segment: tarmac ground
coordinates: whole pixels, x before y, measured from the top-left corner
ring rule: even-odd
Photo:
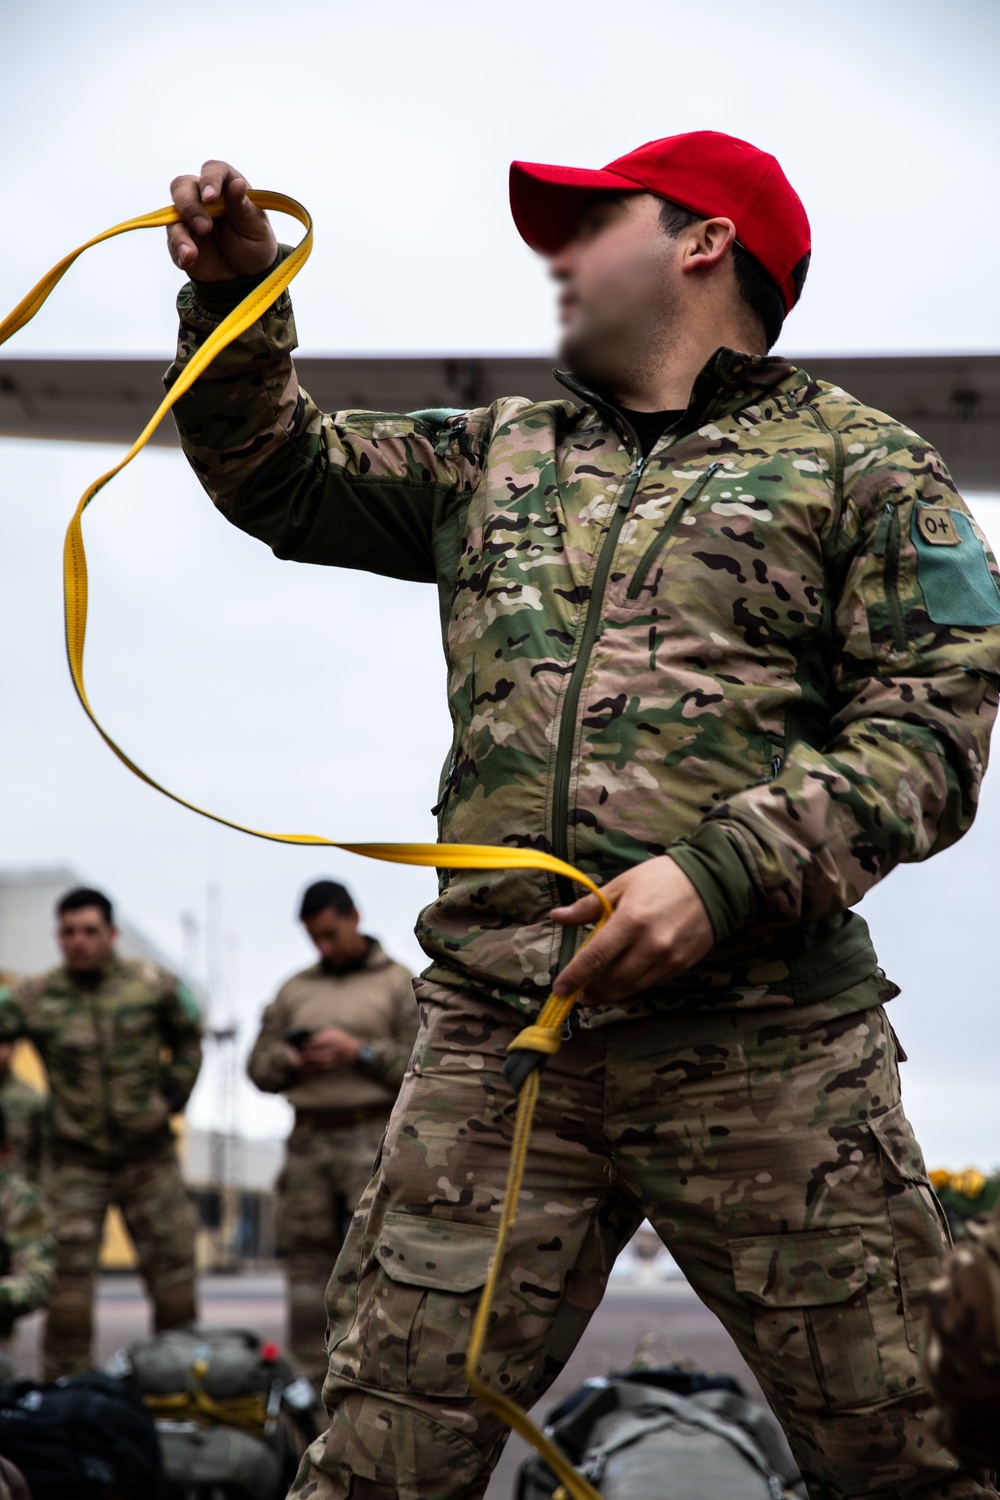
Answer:
[[[661,1364],[688,1361],[707,1371],[733,1374],[749,1394],[761,1400],[760,1390],[732,1341],[682,1278],[643,1281],[641,1274],[613,1279],[604,1300],[570,1362],[534,1414],[536,1421],[586,1378],[629,1367],[640,1341],[645,1341],[650,1362]],[[284,1283],[279,1273],[205,1276],[200,1283],[201,1319],[212,1324],[253,1328],[264,1338],[282,1342],[284,1330]],[[149,1328],[148,1306],[138,1277],[117,1275],[102,1277],[97,1298],[95,1353],[97,1363],[104,1363],[118,1348],[143,1335]],[[486,1500],[512,1500],[516,1468],[529,1450],[515,1434],[510,1440],[487,1492]],[[36,1374],[43,1316],[38,1313],[22,1321],[18,1329],[15,1354],[19,1371]]]

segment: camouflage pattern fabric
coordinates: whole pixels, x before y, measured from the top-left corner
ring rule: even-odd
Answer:
[[[50,1380],[91,1368],[92,1307],[95,1276],[105,1215],[112,1202],[119,1206],[136,1250],[140,1268],[153,1304],[155,1331],[163,1331],[196,1319],[194,1238],[195,1216],[171,1142],[139,1159],[100,1164],[90,1156],[55,1151],[46,1167],[45,1192],[55,1214],[56,1268],[43,1345],[44,1378]]]
[[[47,1101],[40,1092],[9,1071],[0,1081],[0,1104],[6,1124],[8,1142],[12,1152],[10,1164],[31,1181],[40,1181],[47,1116]]]
[[[84,1149],[100,1161],[137,1158],[168,1140],[168,1117],[185,1105],[197,1078],[201,1060],[201,1019],[197,1004],[179,980],[152,963],[123,960],[114,955],[93,984],[61,968],[0,990],[0,1042],[27,1037],[40,1053],[49,1078],[52,1141],[58,1146]]]
[[[973,1497],[995,1493],[981,1478],[962,1469],[930,1432],[919,1361],[926,1290],[948,1245],[947,1231],[901,1103],[893,1037],[880,1004],[887,987],[871,978],[845,997],[792,1011],[756,1009],[638,1020],[574,1034],[546,1069],[521,1199],[487,1341],[483,1373],[490,1384],[527,1407],[539,1399],[562,1368],[600,1300],[616,1254],[646,1213],[696,1290],[728,1328],[780,1419],[814,1500],[854,1497]],[[516,1107],[500,1069],[518,1019],[509,1009],[454,990],[418,984],[424,1024],[378,1163],[328,1288],[330,1367],[324,1395],[331,1417],[330,1433],[311,1445],[291,1494],[301,1500],[473,1500],[482,1495],[506,1436],[497,1420],[469,1397],[463,1365],[470,1324],[493,1248]]]
[[[370,1179],[378,1147],[388,1119],[388,1110],[356,1124],[324,1125],[302,1118],[297,1121],[287,1143],[285,1163],[277,1184],[276,1214],[280,1249],[284,1252],[288,1294],[289,1350],[297,1366],[319,1386],[328,1369],[323,1335],[326,1321],[324,1297],[331,1270],[341,1250],[352,1215]]]
[[[17,1319],[46,1304],[53,1280],[54,1246],[51,1217],[45,1206],[39,1188],[9,1165],[0,1166],[0,1341],[8,1338]]]
[[[941,1275],[930,1285],[928,1335],[925,1359],[925,1375],[939,1408],[936,1430],[941,1440],[968,1463],[1000,1467],[1000,1209],[987,1224],[966,1224],[966,1237],[946,1260]]]
[[[296,382],[291,304],[286,294],[244,337],[230,345],[174,410],[185,451],[207,491],[229,520],[296,562],[343,565],[438,586],[454,736],[438,795],[439,839],[550,849],[603,882],[641,861],[669,851],[696,884],[713,922],[718,946],[702,964],[665,989],[589,1018],[603,1024],[669,1006],[804,1004],[847,991],[877,965],[864,921],[848,910],[899,862],[921,860],[959,839],[974,818],[1000,671],[1000,605],[995,566],[939,455],[914,432],[783,360],[720,349],[697,378],[686,413],[642,461],[632,429],[600,396],[561,376],[578,402],[505,398],[470,412],[321,412]],[[434,979],[534,1012],[582,935],[553,925],[547,913],[570,892],[539,871],[482,874],[447,870],[417,930]],[[168,384],[226,312],[231,288],[188,284],[180,292],[181,334]]]

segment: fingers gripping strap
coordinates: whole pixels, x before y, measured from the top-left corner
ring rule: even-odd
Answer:
[[[289,285],[310,255],[314,238],[311,217],[300,203],[280,193],[249,189],[248,197],[258,208],[288,214],[301,224],[306,232],[291,253],[223,319],[194,354],[124,457],[86,489],[69,524],[64,547],[65,641],[72,680],[83,709],[108,747],[128,769],[153,789],[191,811],[242,833],[285,844],[338,848],[364,857],[408,865],[481,870],[534,869],[571,879],[596,896],[602,911],[595,931],[611,916],[611,904],[590,878],[570,864],[542,851],[470,844],[405,844],[341,842],[321,835],[269,832],[249,827],[202,808],[166,788],[136,764],[101,725],[88,699],[84,675],[88,593],[88,577],[82,526],[83,513],[103,487],[137,456],[168,412],[226,346],[250,328]],[[575,1500],[599,1500],[599,1496],[517,1406],[480,1382],[477,1372],[509,1229],[515,1215],[539,1082],[538,1065],[559,1050],[562,1024],[579,997],[579,990],[567,997],[550,997],[534,1025],[528,1026],[512,1044],[528,1065],[521,1084],[509,1173],[496,1252],[476,1317],[467,1357],[470,1387],[474,1395],[536,1447]],[[58,262],[0,324],[0,346],[33,318],[77,258],[91,247],[131,230],[168,227],[181,219],[171,205],[104,230]],[[203,206],[212,219],[225,212],[224,203]]]

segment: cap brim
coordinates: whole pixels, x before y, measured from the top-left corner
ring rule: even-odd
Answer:
[[[521,236],[531,248],[543,254],[554,254],[573,237],[585,204],[597,192],[644,192],[639,184],[613,172],[516,161],[510,167],[510,205],[515,224]]]

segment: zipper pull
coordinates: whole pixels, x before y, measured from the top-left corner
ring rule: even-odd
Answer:
[[[626,478],[626,482],[618,498],[617,505],[621,510],[628,510],[636,487],[646,467],[646,458],[642,455],[637,455],[636,459]]]
[[[721,461],[714,461],[702,474],[698,476],[681,497],[681,505],[687,505],[696,499],[710,479],[722,466]]]
[[[873,551],[876,556],[882,557],[886,554],[889,529],[892,523],[894,512],[894,503],[890,501],[885,504],[877,524],[873,542]]]

